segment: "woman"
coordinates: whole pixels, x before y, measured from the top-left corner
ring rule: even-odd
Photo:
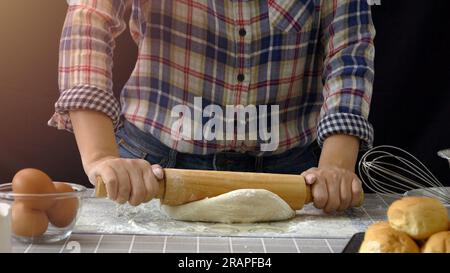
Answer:
[[[370,147],[373,141],[373,130],[368,120],[374,73],[373,68],[374,50],[373,41],[375,33],[368,4],[362,0],[323,1],[291,0],[269,1],[191,1],[177,0],[171,1],[71,0],[63,31],[60,50],[60,97],[56,104],[56,111],[49,124],[75,133],[85,172],[93,183],[98,175],[105,181],[109,197],[119,203],[139,204],[151,200],[159,190],[157,180],[163,177],[162,167],[303,174],[311,186],[315,206],[328,212],[345,209],[358,204],[362,193],[361,183],[354,172],[358,151]],[[260,149],[265,139],[244,137],[235,132],[233,139],[180,138],[173,137],[175,117],[172,112],[177,105],[185,105],[195,113],[195,98],[201,98],[201,108],[212,104],[222,106],[278,106],[279,126],[273,128],[279,136],[275,150]],[[120,97],[121,109],[112,92],[112,55],[115,38],[125,30],[124,14],[127,7],[132,7],[130,23],[131,33],[139,49],[136,66]],[[183,116],[195,128],[202,128],[209,120]],[[259,126],[249,126],[247,133],[254,136]],[[244,114],[244,125],[254,117]],[[222,123],[230,124],[230,120],[223,118]],[[229,128],[237,128],[238,121]],[[177,132],[187,133],[186,128]],[[315,149],[316,143],[323,149]]]

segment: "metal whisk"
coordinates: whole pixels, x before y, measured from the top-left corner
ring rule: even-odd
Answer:
[[[431,172],[427,167],[414,156],[401,148],[387,145],[383,145],[374,148],[366,152],[362,157],[358,166],[359,174],[364,184],[372,191],[384,195],[394,197],[402,196],[414,190],[420,190],[423,195],[436,198],[447,204],[450,204],[450,192]]]

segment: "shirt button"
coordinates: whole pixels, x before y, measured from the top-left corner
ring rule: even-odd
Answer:
[[[241,28],[239,31],[239,35],[242,37],[246,36],[247,32],[246,32],[245,28]]]
[[[245,79],[245,75],[244,74],[240,74],[237,76],[237,80],[240,82],[243,82]]]

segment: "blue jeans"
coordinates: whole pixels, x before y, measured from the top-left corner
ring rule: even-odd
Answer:
[[[320,149],[315,143],[307,147],[297,147],[280,154],[265,156],[255,156],[243,153],[233,152],[220,152],[208,155],[201,155],[182,153],[172,149],[166,146],[150,134],[144,132],[137,128],[126,120],[116,134],[116,138],[119,148],[121,158],[145,159],[152,164],[158,164],[165,168],[192,169],[229,171],[256,172],[277,173],[286,174],[299,174],[305,170],[317,166]]]

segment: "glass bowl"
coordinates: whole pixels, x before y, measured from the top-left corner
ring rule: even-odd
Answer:
[[[442,150],[438,152],[438,155],[442,158],[446,159],[448,162],[450,167],[450,149],[445,149],[447,150]]]
[[[84,186],[68,183],[64,183],[70,186],[75,191],[71,192],[48,194],[18,194],[12,192],[12,183],[0,185],[0,203],[5,203],[11,205],[11,227],[12,237],[17,240],[24,243],[51,243],[65,240],[72,232],[79,214],[83,200],[83,196],[86,190]],[[41,207],[44,205],[48,209],[35,209],[36,204]]]

